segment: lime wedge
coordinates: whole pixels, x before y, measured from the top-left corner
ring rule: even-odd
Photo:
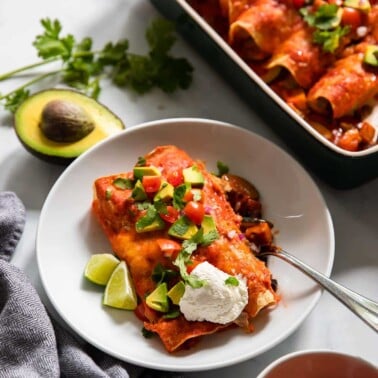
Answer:
[[[113,255],[109,253],[105,253],[99,254],[92,255],[87,264],[85,268],[84,275],[88,280],[94,283],[105,286],[114,270],[119,263],[119,260]]]
[[[137,298],[135,292],[134,286],[127,266],[125,261],[121,261],[118,265],[114,270],[106,286],[103,299],[103,304],[111,307],[128,310],[134,310],[137,305]]]

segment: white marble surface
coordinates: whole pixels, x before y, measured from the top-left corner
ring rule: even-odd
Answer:
[[[35,0],[28,2],[21,0],[2,0],[0,4],[0,73],[36,60],[35,51],[31,44],[35,35],[41,32],[39,20],[46,17],[57,18],[62,22],[65,32],[71,32],[79,37],[90,35],[98,46],[102,46],[105,42],[125,37],[130,40],[132,51],[145,52],[144,31],[148,21],[158,15],[156,11],[147,0],[83,0],[79,2],[74,0],[57,1]],[[229,122],[244,127],[264,136],[285,148],[285,144],[275,136],[252,109],[239,99],[228,85],[180,38],[173,49],[175,54],[187,57],[195,68],[194,81],[190,89],[169,96],[158,91],[139,97],[111,86],[105,86],[100,99],[122,118],[127,127],[146,121],[162,118],[187,116],[209,118]],[[378,179],[354,189],[342,191],[331,188],[314,176],[329,208],[334,222],[336,243],[335,259],[332,277],[339,282],[373,299],[378,301]],[[315,309],[295,333],[271,350],[253,359],[240,364],[218,370],[183,374],[182,377],[255,377],[268,363],[285,354],[302,349],[330,349],[357,355],[378,365],[378,335],[328,293],[324,293]],[[39,216],[45,197],[64,168],[43,162],[30,155],[21,145],[13,131],[11,118],[4,112],[0,110],[0,190],[15,191],[25,204],[27,211],[27,219],[24,232],[12,262],[24,269],[41,295],[46,300],[40,281],[36,264],[35,237]],[[0,84],[0,92],[4,93],[18,84],[17,79]]]

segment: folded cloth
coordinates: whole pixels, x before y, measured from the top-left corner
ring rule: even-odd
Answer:
[[[23,231],[25,220],[25,209],[19,198],[13,192],[0,192],[0,377],[25,377],[29,378],[38,377],[86,377],[90,378],[103,377],[157,377],[170,376],[164,373],[136,367],[118,360],[96,349],[73,335],[52,318],[41,301],[37,292],[23,271],[14,266],[9,262]]]

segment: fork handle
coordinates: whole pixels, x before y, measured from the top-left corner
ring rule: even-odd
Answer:
[[[371,300],[347,288],[325,276],[292,255],[281,249],[277,249],[271,251],[263,252],[259,255],[272,255],[281,258],[297,268],[314,280],[339,300],[373,329],[378,333],[378,303]]]

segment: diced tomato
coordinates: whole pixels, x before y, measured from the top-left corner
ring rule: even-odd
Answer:
[[[359,133],[364,143],[369,144],[373,142],[374,137],[375,133],[375,129],[373,125],[366,121],[363,121],[360,127],[360,133]]]
[[[359,135],[359,131],[356,129],[349,129],[351,130],[347,130],[344,134],[342,134],[336,144],[340,147],[346,150],[351,151],[357,151],[359,147],[359,143],[361,142],[361,136]]]
[[[187,265],[186,269],[188,274],[189,274],[193,271],[195,267],[201,263],[201,261],[195,261],[191,260],[191,263],[187,264]]]
[[[192,190],[190,190],[186,192],[183,198],[184,201],[187,202],[192,201],[194,197]]]
[[[155,193],[160,189],[161,183],[161,177],[159,176],[143,176],[142,181],[143,187],[146,193]]]
[[[299,9],[303,7],[304,7],[305,3],[306,3],[305,0],[292,0],[292,2],[293,6],[297,9]]]
[[[196,195],[198,195],[198,192],[201,192],[201,189],[197,189],[195,188],[187,191],[184,196],[183,199],[185,202],[193,201]]]
[[[139,303],[134,311],[134,312],[138,319],[142,321],[146,321],[148,320],[146,316],[145,317],[144,309],[144,305],[141,301],[141,303]]]
[[[166,214],[160,213],[160,217],[165,221],[169,223],[173,223],[178,219],[179,215],[180,215],[178,210],[172,206],[170,205],[166,206],[167,212]]]
[[[343,7],[342,20],[342,24],[346,26],[346,25],[350,26],[354,30],[358,28],[358,27],[362,25],[362,19],[361,12],[357,9],[349,7]]]
[[[154,310],[148,307],[145,302],[140,302],[134,311],[135,315],[142,321],[155,322],[159,317],[158,313]]]
[[[178,257],[177,256],[181,249],[181,244],[171,239],[167,239],[161,238],[162,239],[157,239],[157,242],[159,246],[165,257],[168,257],[174,260]]]
[[[184,181],[182,170],[178,171],[174,171],[170,172],[171,173],[167,175],[167,181],[172,185],[175,187],[183,183]]]
[[[198,202],[193,201],[189,201],[185,206],[183,210],[183,212],[192,222],[196,224],[200,224],[202,221],[204,217],[205,213],[205,208],[203,204]]]

